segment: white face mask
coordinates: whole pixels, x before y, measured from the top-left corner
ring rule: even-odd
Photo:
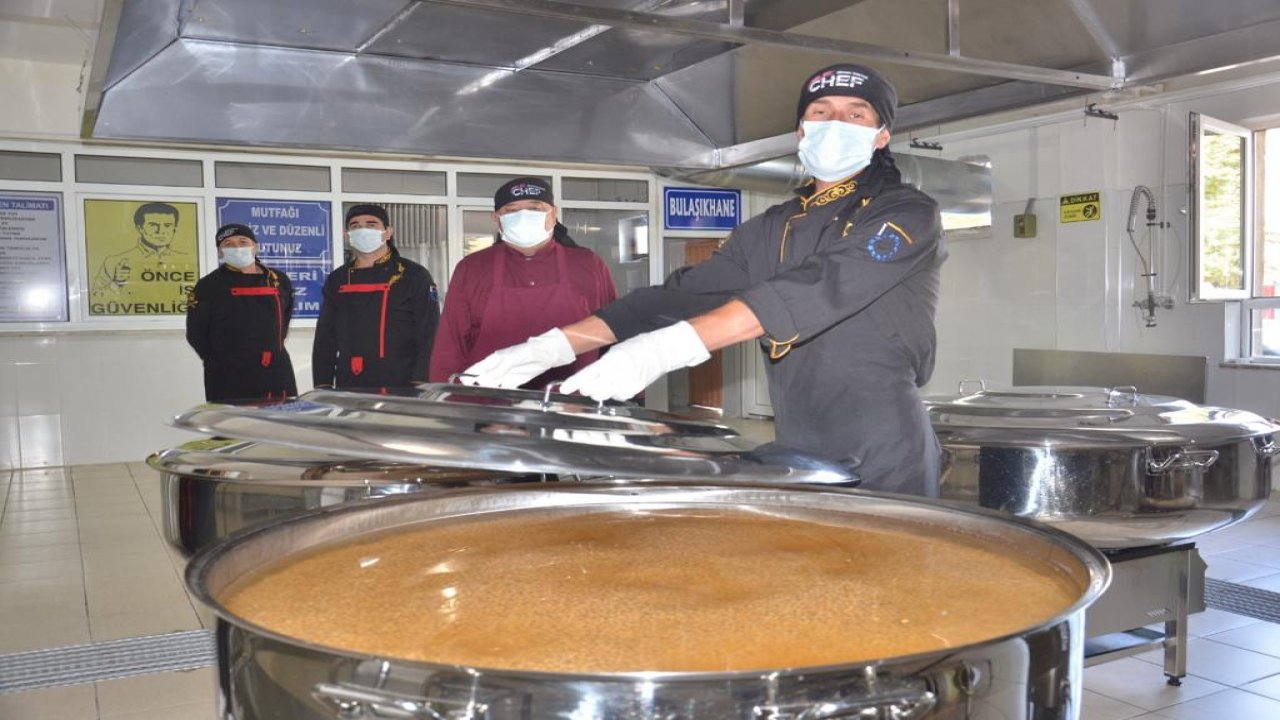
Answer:
[[[253,248],[249,247],[226,247],[221,249],[222,258],[225,263],[236,268],[245,268],[253,265],[255,261]]]
[[[818,180],[831,182],[850,177],[869,165],[880,129],[839,121],[802,121],[803,137],[799,140],[798,154],[806,170]]]
[[[518,247],[527,248],[535,246],[547,240],[551,233],[546,227],[547,212],[532,210],[518,210],[499,217],[502,237],[504,241]]]
[[[360,253],[371,253],[376,251],[384,244],[383,231],[373,228],[356,228],[348,231],[348,238],[351,246]]]

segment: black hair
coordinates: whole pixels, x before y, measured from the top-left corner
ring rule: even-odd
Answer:
[[[179,218],[179,211],[173,206],[167,203],[157,202],[144,203],[134,212],[134,224],[139,227],[144,223],[145,215],[152,214],[164,214],[173,215],[176,224]]]

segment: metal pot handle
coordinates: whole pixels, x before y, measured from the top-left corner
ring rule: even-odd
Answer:
[[[1255,449],[1260,459],[1268,459],[1280,453],[1280,445],[1277,445],[1274,435],[1267,436],[1265,440],[1258,438],[1255,439]]]
[[[1157,475],[1174,470],[1187,469],[1207,469],[1215,463],[1219,456],[1219,451],[1213,450],[1200,450],[1180,449],[1162,460],[1154,459],[1148,449],[1147,468],[1148,474]]]
[[[984,379],[961,379],[958,384],[958,394],[960,395],[977,394],[966,391],[967,386],[976,384],[978,388],[977,392],[985,392],[987,389]]]
[[[344,720],[389,719],[463,720],[479,720],[488,716],[487,705],[470,700],[454,700],[422,697],[366,687],[345,684],[317,683],[312,690],[313,697],[334,711],[337,717]]]
[[[809,705],[802,704],[757,706],[754,710],[754,716],[760,720],[870,720],[882,718],[892,718],[896,720],[913,720],[927,716],[937,704],[937,695],[928,689],[922,688],[906,688],[868,696],[856,696],[833,701]]]
[[[1115,386],[1106,390],[1108,407],[1116,407],[1121,399],[1127,399],[1128,406],[1137,406],[1139,402],[1139,394],[1136,386]]]

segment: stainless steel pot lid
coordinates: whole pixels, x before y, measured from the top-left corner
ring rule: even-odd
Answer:
[[[1022,386],[1004,389],[982,388],[966,393],[962,384],[961,393],[927,396],[925,402],[931,422],[944,441],[1061,446],[1180,444],[1217,444],[1272,434],[1280,428],[1269,421],[1248,411],[1203,406],[1173,397],[1141,394],[1133,387],[1112,388],[1037,386]]]
[[[251,406],[201,405],[173,419],[175,426],[224,437],[258,441],[346,457],[517,473],[550,473],[642,479],[710,479],[757,482],[849,483],[849,473],[836,465],[806,456],[762,452],[728,426],[683,418],[631,405],[600,405],[586,398],[525,390],[505,390],[454,385],[425,384],[414,390],[400,390],[388,394],[317,390],[287,402]]]
[[[312,486],[319,484],[327,486],[436,485],[445,486],[502,480],[510,475],[492,471],[440,467],[336,456],[312,450],[224,438],[209,438],[190,442],[152,454],[146,461],[154,469],[183,477],[227,483]]]

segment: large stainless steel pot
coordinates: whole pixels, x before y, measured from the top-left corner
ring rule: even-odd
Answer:
[[[234,532],[275,519],[298,515],[308,510],[346,502],[426,491],[440,491],[468,485],[536,481],[546,476],[463,469],[330,456],[319,452],[242,440],[208,439],[194,441],[150,455],[147,461],[161,476],[164,534],[168,542],[187,556]]]
[[[1005,390],[983,390],[926,398],[929,416],[945,452],[940,496],[1037,520],[1080,537],[1105,550],[1179,543],[1243,520],[1262,506],[1272,488],[1272,458],[1277,454],[1276,425],[1250,412],[1198,405],[1174,398],[1139,394],[1135,389],[1019,387]]]
[[[227,715],[241,720],[337,718],[437,718],[507,720],[538,718],[755,719],[845,718],[1050,720],[1078,718],[1081,695],[1084,608],[1106,588],[1110,570],[1099,552],[1076,538],[1038,525],[983,511],[901,497],[878,496],[850,490],[778,485],[740,486],[657,483],[642,485],[540,485],[466,489],[330,508],[249,531],[199,553],[187,567],[187,582],[193,593],[219,615],[220,687]],[[225,588],[245,573],[333,540],[406,524],[548,508],[583,512],[683,508],[745,508],[800,519],[811,518],[855,524],[862,518],[886,518],[952,532],[1058,567],[1077,581],[1079,599],[1061,614],[1013,635],[937,652],[846,665],[732,673],[640,673],[591,675],[521,672],[433,664],[359,654],[281,636],[230,613],[219,601]],[[378,599],[371,599],[369,612],[376,615]]]

